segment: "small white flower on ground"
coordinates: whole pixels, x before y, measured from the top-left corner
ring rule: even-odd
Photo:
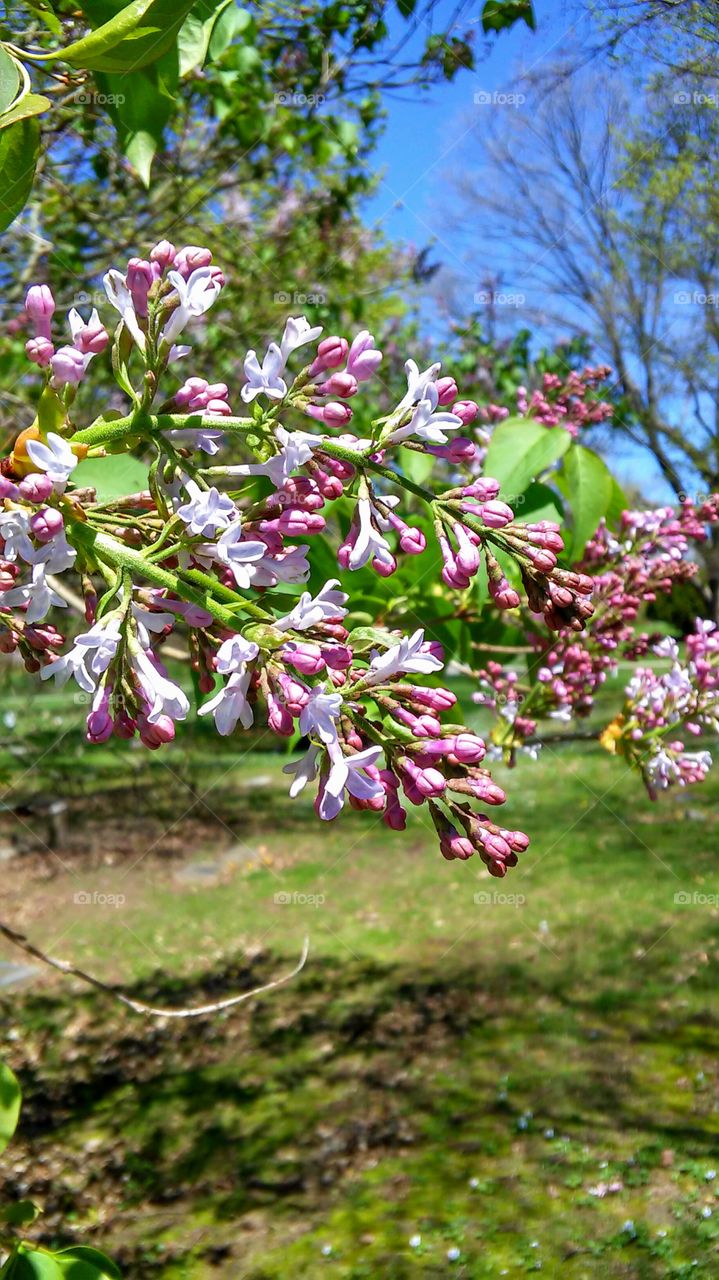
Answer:
[[[415,1249],[421,1246],[421,1235],[417,1234],[411,1236],[408,1243],[411,1248]]]
[[[461,1252],[459,1248],[455,1246],[451,1246],[447,1251],[447,1260],[453,1262],[458,1261],[461,1255]]]

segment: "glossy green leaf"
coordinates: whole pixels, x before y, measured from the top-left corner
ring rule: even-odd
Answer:
[[[252,16],[248,11],[237,8],[233,5],[224,7],[213,26],[208,49],[210,60],[217,60],[238,35],[248,35],[253,26]]]
[[[514,501],[514,508],[516,516],[519,520],[530,522],[545,520],[559,522],[563,521],[563,505],[559,496],[552,488],[540,482],[534,482]]]
[[[134,72],[158,60],[175,44],[180,29],[195,0],[134,0],[87,36],[63,49],[56,50],[49,57],[59,59],[79,68],[110,73]],[[83,6],[91,21],[99,6],[90,3]]]
[[[22,119],[0,131],[0,231],[4,231],[23,209],[32,188],[39,146],[39,128],[36,118]]]
[[[106,457],[87,459],[79,463],[71,475],[74,487],[90,487],[96,489],[97,502],[109,502],[121,497],[147,489],[147,466],[130,454],[117,454]]]
[[[52,106],[51,101],[46,96],[29,93],[20,98],[5,112],[0,117],[0,130],[4,129],[16,122],[45,112]]]
[[[0,1152],[5,1149],[13,1135],[17,1126],[21,1103],[21,1092],[19,1084],[13,1072],[4,1064],[0,1062]]]
[[[7,51],[4,46],[0,45],[0,113],[7,111],[14,101],[19,91],[20,81],[19,69],[16,62]]]
[[[32,1224],[40,1214],[40,1209],[32,1201],[22,1200],[9,1205],[0,1211],[0,1219],[13,1227],[23,1227]]]
[[[11,1280],[64,1280],[63,1273],[52,1255],[49,1253],[36,1250],[28,1243],[23,1243],[20,1252],[15,1260],[11,1273]]]
[[[96,77],[98,86],[107,99],[107,110],[115,126],[121,149],[145,185],[149,187],[153,160],[163,144],[164,129],[175,109],[175,101],[155,68],[131,75],[102,75]]]
[[[499,480],[502,487],[501,498],[511,505],[513,497],[524,493],[528,485],[563,455],[572,443],[572,439],[568,432],[560,427],[548,428],[532,420],[521,418],[508,418],[494,429],[483,468],[485,475]]]
[[[612,477],[612,492],[606,515],[606,520],[609,527],[615,529],[619,526],[620,518],[623,511],[627,509],[628,503],[626,495],[616,478]]]
[[[88,1246],[74,1246],[56,1253],[55,1258],[61,1269],[63,1280],[121,1280],[121,1274],[115,1263],[98,1250]]]
[[[428,481],[436,461],[432,455],[423,452],[402,448],[400,456],[401,469],[408,478],[416,484],[423,485]]]
[[[566,489],[572,512],[572,538],[569,553],[572,559],[580,559],[586,543],[596,531],[600,521],[608,512],[611,502],[613,487],[613,478],[606,465],[598,455],[584,446],[575,443],[563,458],[563,469],[566,480]]]

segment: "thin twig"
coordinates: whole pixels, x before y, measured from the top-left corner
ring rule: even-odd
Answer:
[[[252,990],[211,1004],[190,1008],[161,1008],[150,1006],[127,996],[95,977],[69,963],[47,955],[22,935],[0,921],[0,933],[27,954],[66,975],[76,977],[115,999],[136,1013],[159,1018],[188,1018],[217,1013],[277,988],[292,980],[304,968],[309,952],[309,938],[305,936],[301,956],[297,965],[289,974]]]

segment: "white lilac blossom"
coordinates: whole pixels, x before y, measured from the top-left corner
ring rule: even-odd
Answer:
[[[263,393],[272,399],[281,400],[287,393],[287,385],[281,375],[284,370],[285,363],[280,350],[276,343],[270,343],[261,366],[254,350],[250,350],[245,357],[244,370],[246,381],[241,390],[242,399],[248,403],[255,399],[258,394]]]
[[[145,351],[146,343],[146,337],[139,323],[131,293],[128,287],[126,277],[115,269],[110,269],[103,278],[104,289],[109,302],[119,314],[126,328],[134,341],[141,351]]]
[[[267,547],[264,542],[242,539],[242,520],[238,517],[221,535],[215,543],[199,544],[195,553],[198,558],[212,560],[229,568],[238,587],[246,589],[251,585],[250,567],[255,562],[261,561],[266,555]]]
[[[2,597],[2,603],[25,608],[25,619],[27,623],[34,624],[44,619],[52,607],[67,607],[67,602],[48,584],[44,563],[34,564],[32,571],[32,579],[30,583],[18,586],[4,593]]]
[[[138,648],[132,655],[131,666],[141,691],[148,704],[147,720],[153,725],[161,716],[168,716],[172,721],[185,719],[189,710],[189,701],[183,690],[171,680],[158,660],[153,657],[151,651]]]
[[[30,513],[21,507],[17,507],[7,511],[0,510],[0,536],[4,541],[2,556],[4,560],[13,563],[19,557],[28,563],[32,562],[34,555],[34,547],[29,535],[30,519]]]
[[[56,491],[63,491],[73,470],[77,466],[78,458],[73,452],[69,443],[53,431],[47,433],[46,441],[28,440],[26,447],[28,456],[38,470],[48,475]]]
[[[312,689],[308,700],[300,715],[299,726],[302,733],[308,736],[316,735],[323,743],[329,744],[338,742],[336,722],[342,711],[342,696],[335,692],[326,693],[326,687],[323,682]]]
[[[214,538],[219,530],[228,528],[236,517],[237,513],[235,505],[229,497],[215,488],[203,489],[192,479],[187,479],[184,485],[189,501],[178,507],[176,513],[187,525],[191,533],[208,538]]]
[[[249,729],[253,722],[253,711],[247,699],[247,695],[252,673],[245,669],[240,669],[232,674],[227,682],[214,697],[200,707],[198,713],[201,717],[212,713],[218,733],[222,736],[228,736],[233,732],[239,722],[244,729]]]
[[[441,670],[444,664],[436,655],[429,651],[424,639],[424,630],[418,629],[410,638],[405,637],[397,644],[386,650],[383,654],[373,653],[369,669],[364,678],[365,684],[374,685],[385,682],[400,674],[428,674]]]
[[[322,326],[311,326],[304,315],[296,318],[288,318],[280,344],[280,349],[283,361],[285,365],[289,357],[295,350],[316,340],[322,332]]]
[[[279,452],[263,463],[235,464],[228,466],[225,470],[227,476],[233,477],[257,475],[267,475],[278,490],[282,488],[293,474],[311,459],[313,451],[321,445],[321,439],[306,432],[298,431],[290,432],[280,426],[275,429],[274,434],[280,446]]]
[[[356,516],[355,537],[349,551],[347,566],[352,570],[358,569],[373,561],[377,561],[380,565],[393,566],[395,562],[389,543],[377,527],[376,517],[377,513],[370,499],[361,497],[357,501]]]
[[[108,669],[115,657],[120,640],[120,629],[119,620],[115,615],[96,624],[87,632],[77,636],[73,647],[67,654],[57,658],[41,670],[42,679],[54,678],[59,686],[63,685],[72,677],[84,692],[95,692],[98,678]]]
[[[317,807],[319,818],[329,822],[338,816],[344,806],[344,790],[348,791],[350,795],[361,801],[372,802],[382,798],[385,793],[381,782],[369,776],[366,771],[369,767],[374,766],[382,753],[381,746],[370,747],[353,755],[343,755],[338,743],[334,743],[328,748],[329,770],[322,786]]]
[[[209,265],[194,269],[186,280],[178,271],[170,271],[167,278],[179,297],[179,302],[162,331],[161,340],[167,345],[171,347],[192,318],[200,317],[214,304],[221,290],[221,286],[214,268]]]
[[[274,624],[276,629],[284,631],[289,630],[302,631],[315,627],[321,622],[340,619],[348,613],[345,605],[349,596],[344,592],[336,589],[340,585],[338,579],[330,579],[314,598],[310,592],[304,592],[290,613],[276,620]]]

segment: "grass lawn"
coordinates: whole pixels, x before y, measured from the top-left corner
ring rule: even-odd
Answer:
[[[422,813],[402,836],[389,832],[371,815],[348,814],[321,829],[306,798],[289,804],[279,756],[221,748],[208,736],[194,750],[125,757],[128,772],[117,791],[75,800],[67,845],[51,840],[32,811],[19,819],[29,851],[3,865],[3,915],[52,951],[156,1003],[200,1003],[268,980],[292,968],[307,932],[312,950],[304,972],[283,990],[223,1015],[190,1022],[148,1023],[105,998],[48,972],[1,998],[1,1053],[19,1073],[27,1096],[19,1135],[4,1157],[5,1194],[34,1197],[46,1209],[35,1229],[43,1239],[93,1242],[115,1256],[128,1280],[263,1280],[518,1276],[540,1270],[549,1277],[716,1277],[719,1273],[718,961],[717,780],[652,805],[622,764],[593,746],[573,747],[497,775],[510,794],[505,820],[530,832],[533,845],[506,881],[492,881],[478,863],[444,864]],[[60,775],[70,739],[48,751],[47,767]],[[43,767],[21,784],[34,790]]]

